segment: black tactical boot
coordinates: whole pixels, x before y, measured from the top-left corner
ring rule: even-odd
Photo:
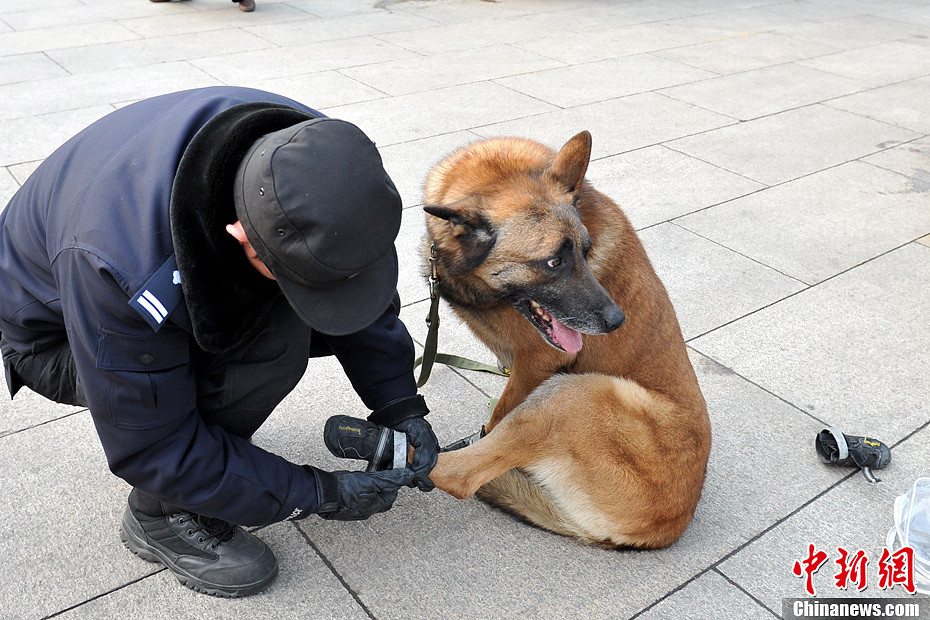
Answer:
[[[166,505],[134,488],[131,494],[121,523],[120,534],[121,540],[128,549],[145,560],[162,563],[175,575],[182,584],[196,591],[220,597],[242,597],[257,593],[269,585],[278,572],[277,562],[272,552],[261,540],[238,527],[217,519],[205,517]]]

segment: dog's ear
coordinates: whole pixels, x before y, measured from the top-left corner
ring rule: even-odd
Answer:
[[[477,196],[471,196],[447,205],[427,205],[423,207],[426,213],[447,221],[452,225],[454,237],[471,236],[476,235],[481,236],[492,231],[492,225],[483,212],[481,198]]]
[[[592,141],[591,134],[587,131],[582,131],[573,137],[561,148],[551,166],[545,171],[544,175],[573,194],[583,181],[590,158]]]
[[[470,197],[448,205],[425,205],[423,208],[426,213],[450,222],[452,236],[458,241],[463,257],[463,267],[473,268],[473,263],[481,261],[493,247],[496,242],[496,232],[492,223],[483,213],[480,207],[481,201],[479,197]]]

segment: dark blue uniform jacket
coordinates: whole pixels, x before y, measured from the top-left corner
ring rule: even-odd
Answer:
[[[190,298],[206,291],[182,262],[174,279],[187,278],[184,297],[157,312],[168,316],[156,330],[137,304],[129,303],[175,254],[169,215],[174,182],[183,156],[199,131],[222,114],[232,114],[232,121],[199,146],[207,160],[215,154],[212,144],[234,142],[242,151],[261,135],[320,114],[290,99],[248,88],[216,87],[170,94],[133,104],[102,118],[58,149],[31,176],[0,215],[0,333],[20,353],[34,352],[68,338],[82,386],[111,470],[126,481],[171,504],[243,525],[259,525],[313,512],[317,505],[314,474],[203,421],[196,408],[196,381],[191,362],[197,350],[227,350],[248,335],[243,330],[261,314],[260,307],[269,294],[262,290],[250,301],[248,279],[240,298],[259,309],[219,316],[215,326],[195,313],[210,315],[209,299],[195,308]],[[372,410],[416,392],[412,373],[413,349],[408,332],[390,310],[368,328],[350,336],[325,337],[364,403]],[[201,168],[195,156],[185,174],[203,177],[184,188],[186,201],[195,203],[215,185],[208,161]],[[239,109],[262,116],[268,108],[274,121],[268,126],[237,123]],[[235,154],[229,162],[219,159],[222,175],[236,172]]]

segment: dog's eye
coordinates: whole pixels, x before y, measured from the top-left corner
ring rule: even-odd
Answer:
[[[562,259],[559,257],[554,257],[547,262],[548,267],[553,268],[559,267],[562,263]]]

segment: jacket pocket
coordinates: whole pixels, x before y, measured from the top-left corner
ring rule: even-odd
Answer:
[[[190,345],[188,333],[181,331],[140,336],[119,334],[101,328],[99,336],[96,367],[106,379],[106,405],[111,423],[114,427],[128,429],[148,429],[170,424],[188,415],[194,410],[195,396],[193,374],[190,365]]]

